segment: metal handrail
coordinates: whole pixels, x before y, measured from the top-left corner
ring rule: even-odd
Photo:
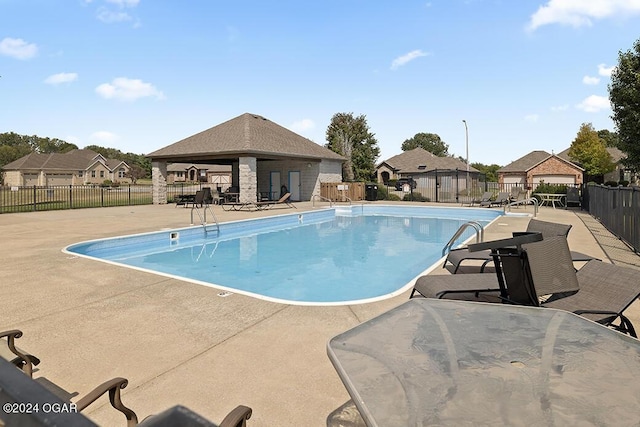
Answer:
[[[536,217],[538,212],[539,204],[537,198],[533,197],[527,199],[515,201],[508,204],[504,206],[504,208],[503,212],[506,213],[507,211],[507,207],[509,207],[509,213],[511,210],[511,206],[515,206],[517,205],[533,203],[534,205],[534,217]]]
[[[209,211],[213,217],[214,222],[216,226],[216,230],[219,235],[220,229],[219,224],[216,216],[214,212],[211,208],[209,204],[203,204],[203,215],[200,214],[200,210],[196,204],[194,204],[191,209],[191,225],[194,225],[194,219],[193,212],[195,211],[200,219],[200,223],[203,227],[206,235],[207,230],[206,225],[207,227],[207,211]]]
[[[330,199],[317,194],[314,194],[312,197],[311,202],[312,200],[312,208],[316,207],[315,206],[315,199],[318,198],[325,201],[328,201],[330,205],[331,208],[332,206],[332,200]]]
[[[484,230],[483,226],[479,223],[475,221],[468,221],[460,226],[460,227],[445,246],[442,251],[442,256],[446,255],[450,251],[453,244],[462,234],[466,229],[470,227],[475,229],[476,233],[476,243],[481,243],[484,239]]]

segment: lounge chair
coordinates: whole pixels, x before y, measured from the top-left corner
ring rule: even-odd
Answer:
[[[473,206],[476,204],[483,205],[481,204],[490,202],[493,196],[493,192],[489,191],[485,192],[484,192],[482,196],[478,199],[474,199],[470,202],[469,206]]]
[[[410,296],[412,298],[419,294],[425,297],[469,300],[474,301],[501,302],[559,309],[571,312],[635,337],[636,333],[631,321],[622,313],[640,296],[640,283],[637,279],[638,270],[614,265],[591,259],[576,273],[566,237],[554,236],[535,242],[512,245],[513,241],[527,236],[519,236],[513,239],[483,243],[469,245],[470,249],[492,247],[496,263],[496,275],[479,273],[456,276],[427,275],[418,279]]]
[[[509,299],[505,281],[512,281],[525,280],[521,266],[522,244],[543,240],[542,233],[521,233],[523,234],[510,238],[479,243],[468,246],[472,254],[477,248],[479,252],[489,251],[496,267],[495,274],[482,273],[451,275],[426,275],[418,278],[410,295],[411,299],[419,294],[424,297],[435,298],[460,299],[465,300],[487,302],[501,302]]]
[[[0,425],[57,426],[68,426],[87,427],[96,425],[87,418],[81,412],[103,395],[108,393],[111,405],[126,416],[126,426],[155,427],[192,426],[213,427],[246,427],[246,422],[252,415],[251,408],[240,405],[230,412],[219,425],[213,424],[187,408],[180,406],[176,406],[156,415],[148,416],[139,425],[136,413],[122,404],[120,392],[129,382],[123,378],[115,378],[105,382],[71,405],[68,398],[69,394],[52,382],[45,386],[40,378],[34,379],[16,369],[16,365],[0,357],[0,402],[7,404],[14,404],[32,411],[22,410],[0,412]],[[1,332],[0,335],[7,338],[11,343],[23,334],[17,330]],[[19,351],[23,359],[28,355]],[[16,346],[10,345],[13,354]],[[64,398],[57,393],[64,392]]]
[[[480,205],[483,206],[493,207],[494,206],[501,206],[509,203],[509,193],[505,192],[499,192],[495,200],[481,203]]]
[[[38,358],[22,350],[15,346],[15,340],[19,338],[24,334],[19,330],[9,330],[0,332],[0,341],[4,341],[3,338],[6,338],[7,347],[5,349],[4,345],[0,345],[0,357],[2,357],[26,373],[31,378],[33,374],[33,367],[38,365],[40,361]]]
[[[490,250],[471,252],[466,248],[452,249],[448,254],[442,267],[447,269],[454,274],[460,272],[484,272],[487,265],[492,261],[491,252]],[[538,232],[542,234],[544,238],[560,235],[566,237],[571,229],[571,225],[548,222],[535,219],[531,219],[528,224],[526,232]],[[576,251],[571,253],[575,262],[585,262],[594,258]],[[468,260],[473,260],[482,261],[481,266],[474,266],[470,268],[461,268],[461,263]]]
[[[527,299],[524,303],[569,311],[636,337],[636,332],[631,322],[623,313],[640,295],[640,282],[638,278],[638,270],[615,265],[596,260],[588,261],[577,273],[572,267],[570,250],[565,237],[558,236],[535,243],[523,245],[523,249],[526,259],[526,265],[530,279],[524,284],[529,286]]]
[[[280,199],[276,201],[261,201],[255,203],[255,208],[259,210],[268,209],[274,206],[283,204],[289,207],[296,208],[290,201],[291,193],[287,192]]]
[[[509,198],[509,202],[514,202],[523,200],[526,198],[527,192],[522,187],[516,186],[511,189]]]

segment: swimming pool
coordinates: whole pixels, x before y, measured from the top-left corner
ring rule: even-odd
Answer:
[[[501,215],[499,211],[486,209],[360,205],[224,223],[218,228],[209,224],[206,234],[201,226],[77,243],[63,249],[68,253],[222,289],[227,292],[238,293],[282,303],[313,305],[332,305],[368,302],[399,294],[411,286],[416,278],[429,270],[440,260],[443,247],[463,223],[472,220],[485,225]],[[473,234],[470,228],[459,240],[464,240]]]

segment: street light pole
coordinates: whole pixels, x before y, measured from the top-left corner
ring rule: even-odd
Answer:
[[[468,128],[466,120],[463,119],[462,122],[464,123],[465,129],[465,133],[466,153],[466,165],[467,175],[468,177],[469,169],[469,160],[468,141]]]
[[[465,129],[465,136],[466,158],[466,185],[467,195],[472,197],[471,193],[469,175],[469,159],[468,138],[468,128],[466,120],[463,119],[462,122],[464,123]]]

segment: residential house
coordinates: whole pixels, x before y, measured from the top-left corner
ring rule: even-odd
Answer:
[[[255,202],[260,194],[267,194],[270,199],[279,198],[282,187],[286,187],[293,201],[310,200],[314,194],[320,194],[320,183],[325,182],[341,182],[344,157],[265,118],[255,114],[246,113],[148,154],[152,162],[152,171],[154,204],[166,203],[166,184],[168,180],[168,164],[177,163],[210,164],[231,165],[231,185],[239,194],[239,201],[243,203]]]
[[[82,149],[76,149],[66,153],[51,153],[47,154],[31,153],[4,166],[3,171],[4,184],[10,186],[42,186],[67,185],[100,184],[107,180],[120,183],[131,183],[130,178],[125,177],[130,169],[126,162],[115,159],[108,159],[92,150]]]
[[[481,172],[471,166],[467,168],[467,164],[454,157],[440,157],[420,147],[404,152],[381,162],[376,168],[377,182],[387,184],[390,180],[409,179],[415,181],[417,191],[433,200],[442,201],[457,201],[457,195],[467,195],[467,189],[475,188],[480,186]]]
[[[611,172],[604,174],[602,182],[614,182],[625,181],[630,182],[634,181],[635,177],[632,171],[624,166],[621,162],[621,159],[625,157],[625,154],[617,148],[613,147],[607,147],[606,149],[615,165],[615,169]],[[568,154],[569,148],[560,153],[557,155],[570,161],[569,155]]]
[[[562,184],[579,185],[583,183],[583,179],[584,169],[569,160],[558,155],[541,150],[537,150],[531,152],[524,156],[497,170],[499,185],[508,187],[516,185],[525,188],[534,190],[536,186],[543,182],[547,184]]]
[[[231,165],[203,164],[185,163],[172,163],[167,165],[167,184],[194,182],[204,182],[213,184],[219,191],[226,191],[231,185],[231,181],[232,169]]]

